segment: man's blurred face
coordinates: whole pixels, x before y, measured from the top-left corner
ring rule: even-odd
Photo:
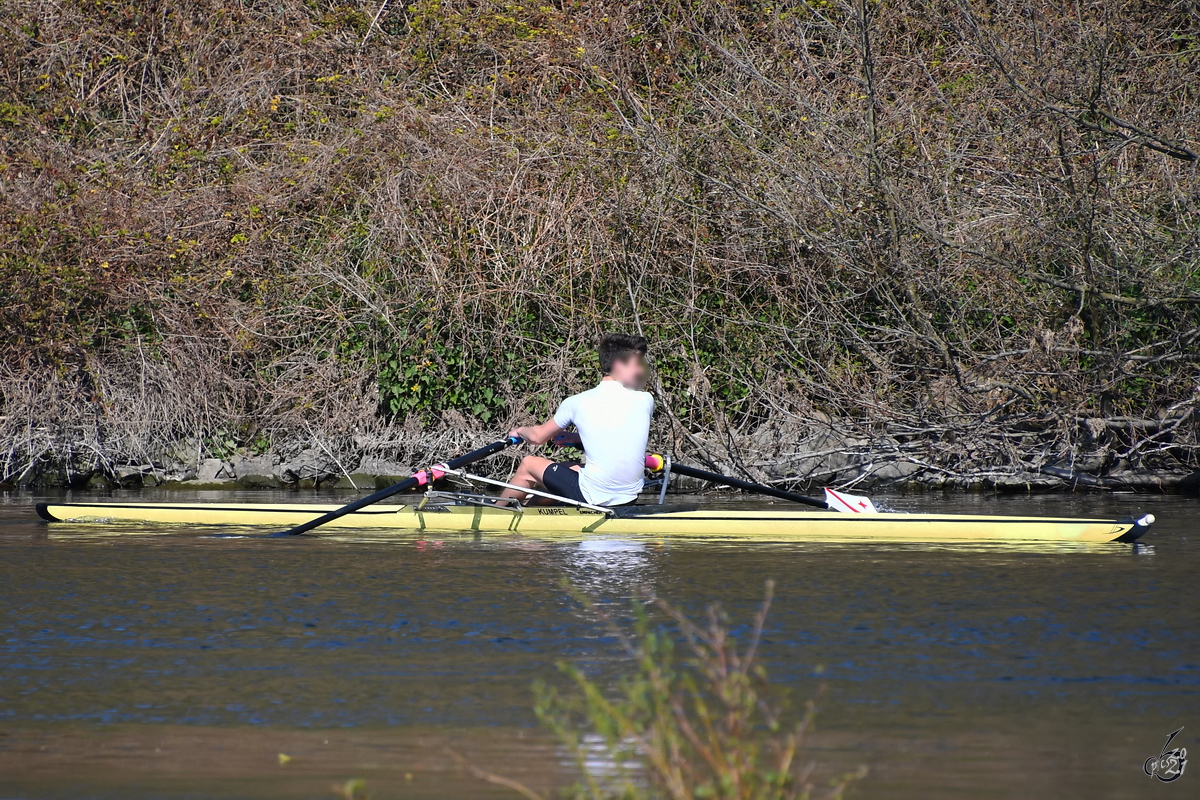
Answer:
[[[648,376],[648,367],[643,356],[636,352],[624,358],[614,361],[610,376],[627,388],[640,391],[644,389]]]

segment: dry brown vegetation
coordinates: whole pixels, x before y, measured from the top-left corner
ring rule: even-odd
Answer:
[[[550,409],[555,398],[592,380],[590,344],[603,328],[640,328],[654,343],[662,446],[774,479],[846,480],[861,475],[964,484],[1022,482],[1039,471],[1103,484],[1171,480],[1200,468],[1198,357],[1200,350],[1200,13],[1195,2],[995,0],[547,2],[271,0],[0,0],[0,326],[0,480],[161,460],[181,440],[204,452],[320,444],[347,460],[372,448],[421,448],[417,430],[453,431],[460,446]]]

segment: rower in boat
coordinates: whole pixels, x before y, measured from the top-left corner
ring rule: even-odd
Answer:
[[[300,503],[163,503],[159,502],[37,503],[37,514],[47,521],[140,522],[213,525],[291,525],[270,537],[297,536],[321,527],[419,531],[432,530],[506,536],[674,536],[723,540],[741,538],[770,541],[1086,543],[1135,542],[1149,530],[1155,515],[1139,513],[1118,519],[881,512],[869,499],[826,488],[826,500],[673,462],[670,457],[645,453],[654,400],[642,390],[647,375],[645,339],[609,334],[600,343],[602,379],[597,387],[564,400],[553,417],[540,425],[514,429],[509,437],[421,470],[391,486],[341,506]],[[510,483],[465,472],[464,468],[525,440],[541,446],[573,426],[588,454],[588,465],[582,468],[534,456],[525,457]],[[664,504],[672,473],[792,502],[818,510]],[[496,498],[475,492],[434,490],[433,483],[448,476],[470,486],[502,486],[507,505],[497,505]],[[643,488],[643,469],[661,473],[659,504],[626,508]],[[380,506],[382,500],[421,487],[428,489],[420,501]],[[523,501],[529,496],[561,503],[560,507],[529,508]]]
[[[554,439],[558,445],[581,444],[588,457],[584,466],[571,462],[556,462],[541,456],[525,456],[509,482],[514,486],[543,491],[571,500],[596,506],[613,507],[634,503],[643,487],[646,448],[655,399],[644,389],[648,373],[646,361],[647,343],[643,337],[611,333],[600,338],[598,352],[602,378],[596,387],[564,399],[552,417],[541,424],[516,428],[509,435],[539,447]],[[508,488],[500,496],[524,503],[531,496],[519,488]]]

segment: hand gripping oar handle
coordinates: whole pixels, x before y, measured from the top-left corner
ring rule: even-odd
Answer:
[[[408,478],[384,489],[350,503],[336,510],[282,532],[271,534],[271,537],[299,535],[403,491],[423,485],[436,477],[438,470],[435,468],[428,471],[423,470]],[[480,460],[520,442],[519,438],[511,437],[504,440],[498,441],[448,461],[445,466],[451,469],[456,469]]]
[[[829,507],[825,501],[797,494],[719,474],[691,467],[674,462],[671,467],[672,472],[720,484],[742,489],[824,509]]]

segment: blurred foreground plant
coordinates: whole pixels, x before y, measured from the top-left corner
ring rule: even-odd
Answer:
[[[352,778],[341,784],[336,784],[332,787],[335,795],[343,800],[369,800],[370,795],[366,781],[358,778]]]
[[[813,763],[803,758],[803,749],[815,717],[815,702],[809,699],[799,720],[792,716],[758,660],[758,648],[773,593],[773,581],[767,581],[765,598],[754,619],[750,639],[742,646],[730,635],[728,618],[719,605],[710,606],[705,620],[696,623],[667,601],[657,598],[634,604],[634,622],[627,630],[587,597],[575,591],[576,599],[605,623],[637,665],[634,672],[620,681],[615,691],[607,691],[574,665],[559,664],[574,684],[568,693],[543,683],[536,684],[536,715],[572,752],[582,777],[571,794],[577,798],[639,800],[646,798],[745,800],[788,800],[813,797]],[[673,636],[653,626],[650,610],[657,610],[675,623],[687,644],[687,655],[677,658]],[[867,773],[865,768],[833,778],[818,796],[839,798],[849,784]],[[477,777],[512,788],[528,798],[541,798],[527,787],[467,765]]]

